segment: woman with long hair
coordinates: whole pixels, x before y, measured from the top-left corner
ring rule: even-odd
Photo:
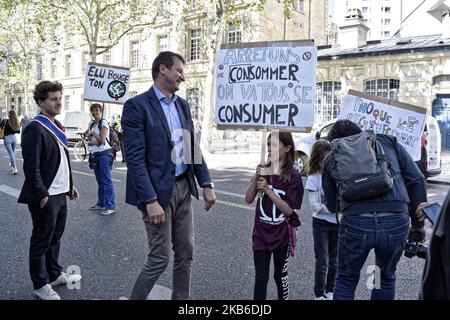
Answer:
[[[20,126],[18,118],[14,110],[10,110],[8,114],[8,119],[4,119],[1,124],[1,127],[4,128],[4,144],[8,153],[10,160],[11,174],[16,176],[18,172],[16,163],[15,154],[15,148],[17,141],[15,134],[20,132]]]
[[[257,167],[256,173],[246,191],[245,199],[246,203],[252,203],[259,191],[263,195],[257,199],[255,221],[253,232],[253,247],[255,271],[254,300],[265,300],[266,298],[271,256],[273,255],[274,263],[274,278],[276,283],[279,300],[288,300],[288,281],[287,266],[289,255],[294,255],[295,243],[295,228],[301,224],[295,211],[300,209],[303,195],[303,185],[300,175],[294,168],[295,157],[294,142],[290,132],[281,132],[277,134],[270,134],[267,140],[269,161],[267,165],[262,164]]]
[[[308,191],[310,207],[312,211],[313,221],[312,225],[315,257],[315,277],[314,292],[316,300],[332,300],[333,297],[334,285],[337,267],[337,249],[339,225],[335,213],[329,211],[324,202],[324,193],[322,187],[322,174],[323,160],[331,150],[331,145],[327,140],[320,139],[313,144],[310,156],[307,171],[308,176],[305,188]]]

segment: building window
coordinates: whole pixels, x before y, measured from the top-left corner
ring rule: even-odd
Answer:
[[[169,0],[160,0],[159,3],[159,13],[163,15],[164,15],[168,12],[169,4]]]
[[[192,118],[195,120],[199,120],[200,98],[200,94],[199,88],[192,88],[187,90],[187,101],[190,107],[191,113]]]
[[[391,19],[384,19],[384,25],[390,25]]]
[[[385,7],[384,10],[385,13],[390,13],[391,9],[390,7]]]
[[[368,7],[362,7],[362,13],[367,13],[368,11]]]
[[[191,9],[195,10],[199,8],[200,2],[199,0],[191,0]]]
[[[242,42],[241,38],[242,34],[241,27],[241,22],[239,21],[234,21],[236,22],[231,22],[229,23],[228,38],[228,43],[240,43]]]
[[[139,43],[138,41],[134,41],[130,43],[130,68],[138,68],[139,66]]]
[[[386,98],[398,100],[399,91],[400,85],[400,81],[396,79],[377,79],[375,80],[370,80],[364,81],[364,92],[373,95]]]
[[[87,51],[83,51],[82,54],[82,59],[81,63],[82,67],[82,74],[84,74],[86,69],[86,66],[88,62],[89,58],[89,53]]]
[[[158,46],[159,52],[167,51],[168,49],[168,37],[167,35],[163,35],[158,37]]]
[[[111,55],[111,49],[108,49],[104,54],[104,63],[108,65],[111,65],[112,58]]]
[[[293,6],[295,10],[302,12],[304,12],[304,4],[302,0],[294,0],[293,2]]]
[[[450,74],[443,74],[445,75],[441,75],[433,77],[433,85],[450,85]]]
[[[388,31],[384,31],[384,35],[383,33],[384,37],[389,37],[390,36],[390,32]]]
[[[56,76],[56,58],[51,58],[50,61],[50,78],[55,78]]]
[[[64,109],[65,111],[69,110],[70,106],[70,95],[65,95],[64,98]]]
[[[363,22],[366,26],[368,24],[368,20],[367,19],[363,19]]]
[[[342,100],[341,82],[331,81],[327,81],[323,82],[316,83],[316,96],[315,123],[319,124],[333,119],[337,117],[339,113]]]
[[[42,80],[43,78],[43,70],[42,61],[42,57],[37,57],[36,64],[36,79],[38,80]]]
[[[201,36],[201,30],[199,29],[195,29],[190,31],[190,51],[189,60],[196,60],[200,59]]]
[[[70,77],[71,73],[71,55],[69,54],[70,55],[65,55],[65,77]]]

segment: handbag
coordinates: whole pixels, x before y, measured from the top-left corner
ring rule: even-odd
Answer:
[[[6,124],[5,120],[2,120],[0,123],[0,139],[3,139],[4,137],[5,126]]]

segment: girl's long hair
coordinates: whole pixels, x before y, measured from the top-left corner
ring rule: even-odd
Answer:
[[[315,142],[312,147],[311,154],[308,162],[307,171],[307,175],[311,175],[317,172],[321,172],[322,166],[322,162],[325,156],[331,151],[331,146],[330,144],[327,140],[321,139]]]
[[[8,124],[14,131],[18,131],[20,128],[20,126],[18,118],[15,111],[14,110],[10,110],[8,113]]]
[[[295,157],[295,150],[294,141],[291,132],[279,132],[274,135],[284,146],[291,146],[290,150],[286,155],[283,162],[281,169],[280,176],[280,182],[283,184],[290,184],[291,180],[292,173],[294,169]],[[272,134],[271,132],[268,137],[269,141],[271,138]]]

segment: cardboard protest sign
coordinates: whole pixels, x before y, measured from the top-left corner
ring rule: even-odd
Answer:
[[[111,103],[124,104],[128,97],[128,90],[130,79],[130,72],[129,68],[100,64],[89,62],[86,68],[83,99],[86,100]]]
[[[421,150],[421,137],[424,126],[426,109],[419,107],[371,95],[353,90],[349,90],[349,93],[345,96],[338,119],[348,119],[355,123],[363,130],[372,130],[376,133],[387,134],[395,136],[400,144],[405,148],[415,161],[420,160]]]
[[[314,121],[314,112],[316,77],[317,50],[311,39],[302,41],[282,41],[233,44],[223,45],[218,56],[217,69],[216,90],[215,122],[219,129],[227,129],[272,128],[282,130],[310,132]]]

